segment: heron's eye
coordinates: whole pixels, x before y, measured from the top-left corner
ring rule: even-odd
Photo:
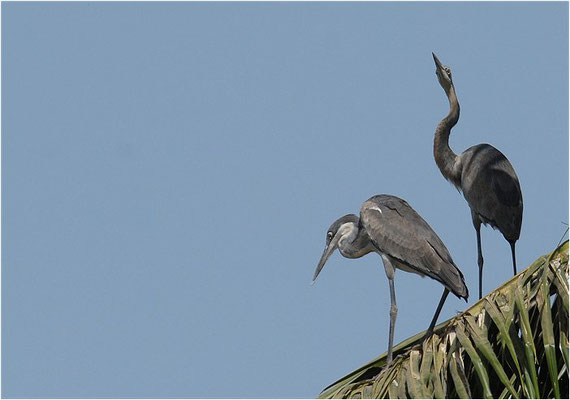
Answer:
[[[329,231],[327,234],[327,238],[328,240],[332,240],[333,236],[333,233]]]

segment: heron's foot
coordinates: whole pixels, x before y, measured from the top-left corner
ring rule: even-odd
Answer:
[[[429,329],[431,330],[428,330],[422,340],[422,343],[428,339],[432,336],[434,332],[433,329]]]
[[[386,363],[376,375],[376,377],[380,377],[379,376],[387,371],[396,364],[402,361],[403,356],[402,354],[398,354],[398,355],[394,357],[392,361]]]
[[[390,368],[394,363],[392,359],[391,361],[387,361],[386,363],[381,369],[376,376],[378,377],[379,376],[386,371],[390,369]]]

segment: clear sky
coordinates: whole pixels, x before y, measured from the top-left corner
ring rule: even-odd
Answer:
[[[373,194],[390,193],[406,199],[438,233],[464,274],[474,303],[477,296],[476,240],[466,201],[440,174],[432,155],[434,129],[448,111],[447,99],[436,78],[432,50],[452,69],[462,114],[450,140],[457,153],[477,143],[492,143],[510,159],[520,179],[524,200],[523,229],[517,247],[520,270],[557,245],[568,223],[568,3],[440,3],[246,3],[79,3],[2,3],[2,397],[314,397],[327,385],[387,350],[389,303],[388,283],[378,255],[351,261],[334,253],[314,286],[309,285],[330,224],[345,213],[358,213],[361,204]],[[396,343],[427,328],[442,292],[440,283],[399,271],[395,277],[399,311],[395,336]],[[485,262],[484,291],[490,291],[512,276],[509,245],[496,230],[482,229]],[[450,295],[440,317],[442,322],[468,306]]]

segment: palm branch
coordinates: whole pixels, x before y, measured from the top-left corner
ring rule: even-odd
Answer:
[[[464,312],[437,326],[432,337],[422,343],[425,331],[417,334],[394,347],[394,362],[385,368],[386,358],[384,354],[324,389],[318,398],[568,398],[568,356],[569,352],[568,335],[568,240],[551,253],[537,259],[532,265],[480,300]]]

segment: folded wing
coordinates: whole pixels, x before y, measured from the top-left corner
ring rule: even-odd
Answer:
[[[449,252],[439,237],[415,210],[413,210],[405,200],[389,195],[377,195],[366,201],[361,209],[361,222],[375,247],[383,253],[388,255],[421,275],[426,275],[440,282],[457,296],[467,299],[468,293],[462,274],[453,261]]]

